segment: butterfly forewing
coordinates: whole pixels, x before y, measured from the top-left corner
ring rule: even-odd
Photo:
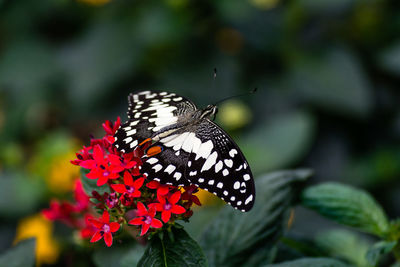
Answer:
[[[116,139],[115,146],[121,151],[130,152],[142,141],[148,138],[153,139],[153,146],[161,147],[161,152],[155,155],[143,158],[142,172],[146,174],[149,178],[158,181],[162,184],[169,184],[177,186],[183,186],[194,184],[201,188],[213,193],[237,209],[244,211],[250,210],[254,204],[255,196],[254,180],[248,163],[237,145],[220,127],[207,118],[196,117],[196,106],[189,100],[171,93],[147,91],[129,95],[129,121],[121,127],[115,135]]]
[[[128,106],[128,122],[122,125],[115,135],[115,145],[120,151],[125,152],[133,151],[136,146],[146,139],[151,137],[158,131],[164,127],[176,124],[178,117],[188,112],[193,112],[196,108],[192,102],[185,98],[172,93],[147,91],[144,91],[128,95],[129,108]]]

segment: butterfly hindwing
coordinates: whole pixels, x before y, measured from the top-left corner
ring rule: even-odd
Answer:
[[[115,145],[121,152],[130,152],[139,144],[146,139],[151,137],[158,131],[164,127],[175,124],[178,120],[179,116],[188,112],[194,111],[196,107],[190,100],[172,93],[148,91],[143,91],[128,95],[129,108],[128,106],[128,122],[122,125],[115,135]]]

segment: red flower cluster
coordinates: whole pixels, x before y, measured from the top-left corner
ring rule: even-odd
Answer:
[[[90,242],[95,242],[103,238],[107,246],[112,246],[112,235],[116,232],[125,224],[129,227],[137,227],[141,237],[150,231],[148,230],[161,228],[166,224],[171,224],[178,219],[187,220],[193,213],[191,209],[193,203],[201,205],[198,198],[193,194],[198,191],[196,186],[182,187],[163,185],[140,173],[141,159],[146,148],[150,145],[151,140],[130,153],[120,153],[113,145],[115,133],[120,126],[120,118],[114,124],[107,120],[103,125],[106,135],[100,139],[92,139],[90,146],[84,147],[76,154],[77,158],[70,162],[87,170],[86,176],[80,179],[97,179],[96,184],[102,190],[93,190],[88,197],[82,189],[82,184],[78,180],[75,192],[75,204],[64,202],[51,201],[50,209],[42,211],[48,219],[61,221],[79,229],[83,238],[91,238]],[[94,216],[95,212],[103,214],[98,220]]]

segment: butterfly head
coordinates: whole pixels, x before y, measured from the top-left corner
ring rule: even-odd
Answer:
[[[213,120],[214,120],[216,115],[218,111],[218,109],[216,105],[209,105],[204,109],[203,109],[201,114],[201,118],[209,118]]]

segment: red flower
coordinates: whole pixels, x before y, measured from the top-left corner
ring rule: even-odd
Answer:
[[[119,230],[120,226],[117,222],[110,222],[110,218],[109,213],[105,210],[103,213],[102,217],[98,220],[89,218],[88,221],[97,229],[90,241],[91,242],[96,242],[100,240],[100,239],[104,237],[104,241],[109,248],[111,246],[113,241],[112,238],[112,233],[113,233]]]
[[[117,166],[120,166],[122,169],[129,170],[133,171],[133,175],[138,176],[136,175],[140,175],[140,171],[139,168],[135,168],[133,167],[138,166],[138,164],[140,161],[141,160],[135,157],[134,157],[133,153],[126,153],[128,154],[123,154],[123,158],[121,160],[121,157],[114,157],[110,158],[110,163]]]
[[[42,210],[42,215],[43,213],[44,217],[52,221],[58,220],[66,224],[67,225],[71,226],[75,225],[75,222],[73,218],[72,214],[75,210],[75,208],[71,203],[65,202],[60,202],[56,200],[51,200],[49,209],[46,209]]]
[[[132,197],[140,197],[142,193],[138,190],[142,187],[144,180],[144,178],[138,178],[138,179],[134,181],[131,175],[128,171],[124,171],[124,184],[112,184],[111,187],[117,192],[122,194],[126,193],[130,195]]]
[[[150,204],[156,208],[156,210],[162,212],[161,215],[162,221],[166,223],[167,222],[168,222],[171,216],[171,213],[176,214],[181,214],[186,212],[185,208],[181,206],[176,204],[179,200],[181,196],[181,195],[180,191],[177,191],[167,198],[162,196],[158,196],[159,203],[156,203]]]
[[[169,185],[163,185],[158,182],[153,180],[146,184],[147,187],[151,189],[157,189],[157,196],[165,196],[169,191]]]
[[[109,135],[113,136],[116,132],[120,126],[120,118],[119,116],[114,124],[111,121],[107,120],[102,125],[107,135]]]
[[[193,194],[198,191],[198,187],[194,185],[192,185],[184,187],[185,191],[184,192],[182,195],[182,200],[188,201],[190,206],[194,203],[199,206],[201,206],[201,205],[200,201],[196,195]]]
[[[156,213],[155,207],[149,207],[149,210],[147,210],[143,203],[139,202],[137,204],[137,215],[138,217],[131,220],[127,223],[134,225],[142,225],[141,234],[141,236],[145,234],[146,234],[150,227],[150,226],[154,228],[161,228],[162,226],[162,222],[154,217]]]
[[[87,239],[91,237],[96,233],[97,229],[97,228],[92,225],[91,220],[94,220],[94,218],[92,215],[88,214],[86,214],[85,217],[85,227],[80,230],[80,235],[83,239]]]
[[[87,209],[89,204],[89,198],[84,191],[83,188],[81,180],[79,178],[75,181],[74,196],[76,202],[74,206],[75,208],[75,212],[79,212],[83,211]]]
[[[91,147],[85,147],[84,145],[83,149],[82,149],[78,152],[76,154],[77,159],[73,160],[71,160],[71,163],[75,165],[80,165],[81,162],[92,158],[91,157],[90,150],[93,148]]]
[[[81,162],[80,165],[81,167],[92,170],[85,176],[90,179],[98,179],[97,186],[101,186],[105,184],[110,179],[114,179],[119,178],[119,174],[123,169],[122,167],[117,165],[111,164],[111,161],[115,161],[118,156],[110,154],[105,157],[102,149],[99,145],[95,145],[93,149],[93,160],[86,160]]]

